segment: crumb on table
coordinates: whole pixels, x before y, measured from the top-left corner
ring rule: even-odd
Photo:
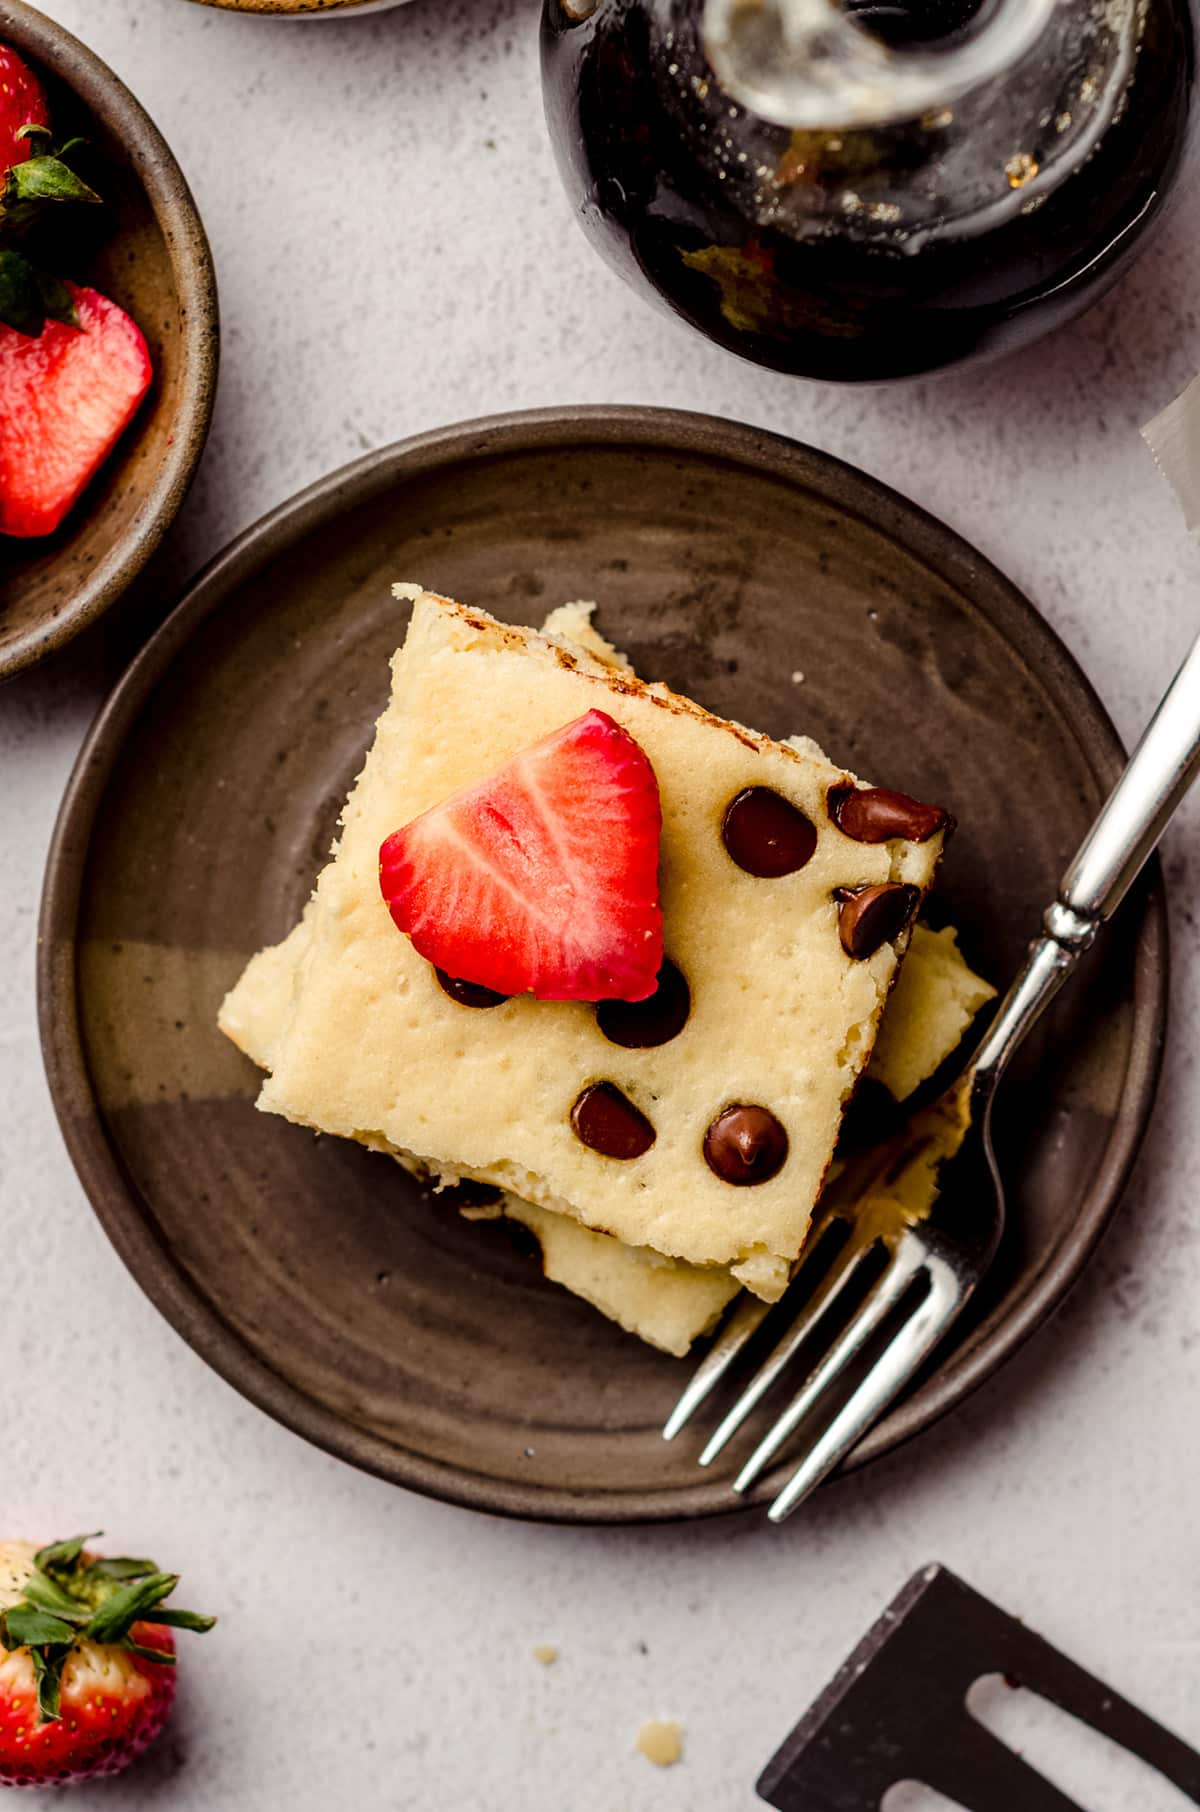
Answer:
[[[556,1646],[547,1644],[535,1645],[532,1651],[534,1659],[544,1666],[548,1666],[557,1661],[560,1652]]]
[[[675,1720],[652,1719],[643,1722],[638,1731],[635,1746],[642,1755],[659,1767],[671,1766],[681,1759],[683,1747],[682,1726]]]

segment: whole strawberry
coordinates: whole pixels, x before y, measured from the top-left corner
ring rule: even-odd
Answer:
[[[28,138],[21,136],[25,128],[31,126],[45,128],[49,125],[49,114],[45,95],[39,80],[13,49],[0,43],[0,172],[25,160],[32,154]]]
[[[66,1785],[121,1770],[152,1740],[166,1720],[175,1692],[174,1628],[205,1632],[216,1620],[165,1606],[178,1577],[159,1572],[149,1560],[101,1559],[84,1550],[86,1536],[38,1549],[31,1542],[0,1542],[0,1786]]]

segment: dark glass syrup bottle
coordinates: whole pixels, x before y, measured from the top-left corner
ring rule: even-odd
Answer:
[[[544,0],[541,49],[547,117],[559,168],[591,240],[622,275],[721,344],[763,365],[809,377],[861,382],[915,374],[1022,345],[1086,308],[1117,279],[1161,215],[1189,142],[1195,43],[1187,0],[850,0],[840,11],[824,0]]]

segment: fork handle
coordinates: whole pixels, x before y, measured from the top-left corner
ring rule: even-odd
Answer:
[[[975,1056],[975,1073],[981,1080],[997,1080],[1018,1045],[1062,986],[1076,962],[1123,899],[1200,771],[1200,641],[1198,637],[1146,728],[1122,774],[1063,878],[1056,901],[1045,910],[1043,936],[1036,941]]]

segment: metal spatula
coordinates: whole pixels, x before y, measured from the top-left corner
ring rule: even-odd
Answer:
[[[942,1567],[931,1566],[911,1579],[767,1765],[757,1785],[760,1796],[781,1812],[876,1812],[889,1788],[904,1780],[920,1781],[972,1812],[1081,1812],[1081,1808],[972,1717],[965,1703],[968,1690],[982,1675],[1001,1674],[1062,1708],[1150,1765],[1193,1800],[1200,1804],[1200,1754]]]

